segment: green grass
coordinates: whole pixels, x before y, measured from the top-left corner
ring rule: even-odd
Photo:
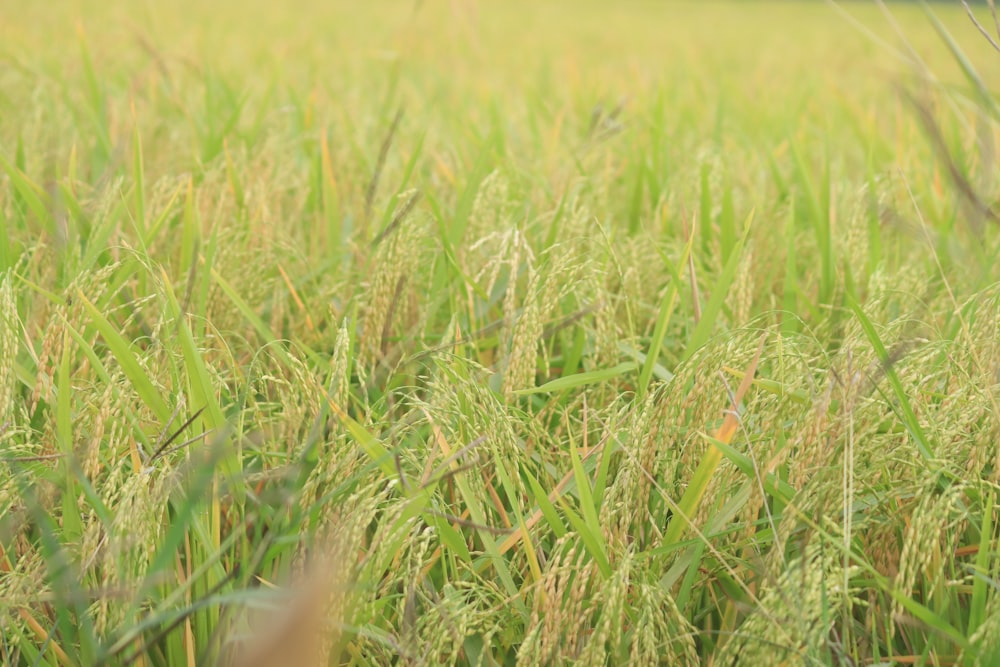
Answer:
[[[0,663],[14,665],[221,665],[996,664],[1000,651],[1000,568],[996,502],[1000,472],[1000,302],[997,155],[1000,58],[959,7],[814,3],[474,2],[356,3],[110,3],[58,0],[9,9],[0,34]]]

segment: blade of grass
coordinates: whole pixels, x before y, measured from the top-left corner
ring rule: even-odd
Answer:
[[[479,530],[478,535],[482,543],[487,557],[479,569],[488,564],[492,565],[507,594],[512,596],[514,605],[520,614],[526,617],[528,613],[508,565],[492,534],[485,530]],[[487,526],[486,514],[480,502],[480,496],[474,493],[464,476],[459,475],[453,478],[473,522],[482,526]],[[431,420],[433,434],[441,449],[450,456],[451,448],[448,444],[439,426]]]
[[[874,326],[852,295],[849,292],[846,296],[848,305],[857,318],[882,365],[882,370],[888,379],[898,403],[901,419],[917,448],[918,452],[927,464],[932,464],[934,448],[927,438],[919,422],[913,409],[908,395],[890,362],[889,355]]]
[[[209,374],[207,365],[180,309],[174,290],[166,273],[161,270],[161,280],[169,309],[168,315],[174,320],[184,362],[184,369],[188,384],[188,395],[193,404],[204,409],[200,418],[204,425],[201,431],[222,434],[228,430],[228,425],[217,397],[212,378]],[[242,479],[240,438],[231,439],[227,438],[218,446],[232,450],[222,459],[220,468],[230,481],[230,491],[239,505],[245,498],[245,489]],[[213,505],[211,529],[213,538],[211,547],[218,550],[220,522],[218,500]]]
[[[743,248],[748,237],[754,215],[752,210],[744,224],[744,229],[742,237],[736,244],[722,271],[717,279],[708,302],[702,312],[702,316],[690,337],[687,345],[681,357],[682,361],[687,360],[708,341],[717,323],[718,316],[721,311],[730,287],[736,275]]]
[[[916,619],[930,629],[949,640],[958,648],[975,657],[976,649],[965,634],[956,628],[945,619],[916,600],[896,589],[890,579],[880,572],[863,557],[846,547],[842,538],[832,534],[813,519],[795,508],[793,503],[787,507],[795,513],[797,519],[807,526],[833,548],[844,553],[852,562],[869,576],[876,587],[884,591]]]
[[[560,517],[556,508],[549,499],[547,494],[538,481],[526,468],[523,473],[529,484],[532,494],[531,499],[539,508],[538,512],[544,517],[548,528],[557,539],[566,534],[567,530]],[[527,524],[520,526],[520,535],[526,535],[529,527]],[[506,542],[500,546],[503,553],[507,550]]]
[[[137,394],[163,424],[170,419],[171,411],[132,352],[131,345],[91,302],[84,295],[81,291],[77,290],[76,297],[90,316],[91,322],[104,339],[106,344],[124,373],[135,389]]]
[[[680,277],[677,272],[673,271],[671,277],[671,281],[661,301],[658,311],[657,318],[649,348],[644,361],[639,375],[636,393],[636,397],[639,402],[644,399],[656,365],[669,321],[673,313],[679,293]],[[677,266],[684,266],[691,251],[694,236],[690,234]]]
[[[275,341],[279,338],[271,331],[270,327],[239,294],[232,284],[227,280],[213,267],[210,271],[211,278],[222,290],[239,312],[254,329],[263,341]],[[284,345],[274,345],[269,348],[283,361],[291,363],[291,359],[287,350]]]
[[[711,186],[711,166],[706,162],[701,165],[700,174],[700,207],[699,224],[702,253],[706,256],[710,255],[712,247],[713,228],[712,213],[713,208]]]
[[[833,250],[828,192],[829,184],[829,163],[825,162],[826,168],[823,179],[820,184],[824,190],[819,190],[814,182],[811,170],[796,143],[792,142],[792,154],[800,189],[803,193],[808,212],[807,221],[812,227],[820,257],[820,274],[819,297],[820,303],[829,303],[833,292],[834,273]]]
[[[4,273],[13,268],[15,252],[16,247],[12,241],[8,230],[12,229],[12,222],[6,215],[2,207],[0,207],[0,228],[7,232],[0,234],[0,273]]]
[[[724,442],[707,435],[703,434],[706,439],[715,447],[720,450],[725,458],[731,462],[750,479],[756,479],[757,473],[752,459]],[[786,503],[791,501],[797,492],[793,487],[774,473],[768,473],[760,478],[765,491],[775,498]]]
[[[531,538],[528,533],[522,510],[519,502],[520,494],[514,485],[510,475],[507,470],[501,457],[494,455],[495,462],[494,469],[500,479],[506,495],[509,500],[510,507],[508,511],[514,515],[514,524],[525,536],[522,542],[532,579],[537,584],[542,578],[541,566]]]
[[[58,524],[37,499],[37,494],[28,487],[28,475],[14,474],[20,496],[24,501],[38,534],[38,550],[46,565],[47,578],[57,602],[51,606],[55,619],[56,633],[51,640],[55,646],[73,647],[79,663],[92,665],[96,652],[94,628],[87,609],[90,596],[80,586],[81,579],[76,564],[59,537]]]
[[[95,172],[103,171],[113,152],[112,143],[109,130],[107,107],[105,100],[105,96],[100,84],[100,77],[95,70],[82,23],[77,22],[77,32],[86,86],[86,92],[88,105],[86,111],[97,138],[96,146],[98,153],[92,157]]]
[[[967,632],[969,636],[973,636],[985,620],[987,616],[988,587],[991,581],[991,556],[994,552],[994,524],[993,526],[995,495],[991,489],[986,494],[979,530],[980,538],[974,569],[975,576],[973,580]]]
[[[638,366],[635,362],[624,362],[613,367],[604,369],[599,369],[576,374],[571,376],[558,378],[540,386],[516,391],[514,393],[520,395],[525,395],[541,393],[551,393],[599,383],[628,374],[636,370]]]
[[[137,120],[135,116],[135,108],[133,103],[132,109],[133,121],[134,126],[132,139],[133,145],[132,183],[133,191],[134,220],[139,237],[143,242],[143,246],[148,246],[151,240],[146,234],[146,214],[145,191],[144,163],[142,149],[142,143]]]
[[[598,514],[599,508],[595,503],[591,483],[583,467],[581,458],[572,434],[572,429],[567,429],[569,437],[569,447],[571,460],[582,522],[578,524],[574,523],[576,530],[581,533],[581,537],[589,550],[595,558],[605,578],[610,577],[612,573],[603,536],[603,532]],[[569,516],[570,521],[574,522],[573,516]]]
[[[29,179],[27,175],[18,167],[9,163],[0,153],[0,163],[12,184],[17,198],[43,226],[48,233],[55,235],[56,231],[52,217],[48,212],[49,198],[43,189]]]
[[[56,420],[56,438],[60,451],[67,456],[61,461],[64,469],[63,486],[61,490],[62,508],[61,523],[63,540],[68,543],[76,543],[81,539],[83,532],[83,521],[77,501],[78,491],[73,469],[72,457],[74,453],[72,414],[73,404],[73,392],[71,378],[71,355],[70,337],[64,329],[62,344],[62,353],[57,375]]]
[[[691,518],[695,516],[703,495],[722,458],[722,451],[710,446],[706,451],[683,495],[678,504],[679,514],[672,518],[664,535],[663,543],[669,545],[681,540]],[[737,411],[742,400],[752,383],[766,340],[766,334],[761,337],[756,354],[745,372],[744,377],[733,398],[730,409],[726,414],[723,423],[715,433],[713,439],[728,444],[736,433],[739,422]]]
[[[983,80],[974,66],[948,30],[925,1],[921,0],[920,5],[926,17],[941,39],[945,44],[971,86],[976,91],[978,102],[988,110],[995,120],[1000,120],[1000,108],[992,92]]]
[[[612,574],[611,566],[607,558],[602,539],[590,529],[586,520],[574,511],[564,496],[559,496],[558,502],[565,516],[574,530],[579,536],[585,548],[597,565],[603,577],[607,580]]]
[[[536,499],[540,508],[527,521],[526,528],[531,530],[543,517],[553,525],[563,526],[552,503],[557,502],[565,492],[574,478],[574,471],[567,472],[550,492],[546,495],[537,480],[526,470],[524,471],[536,493]],[[500,546],[500,552],[504,553],[515,547],[526,535],[519,530],[506,538]],[[606,443],[602,442],[583,455],[582,460],[586,461],[605,447]]]

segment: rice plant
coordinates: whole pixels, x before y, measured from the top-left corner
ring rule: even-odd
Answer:
[[[0,255],[0,663],[12,665],[374,665],[995,664],[1000,661],[997,497],[1000,486],[1000,185],[996,177],[1000,108],[990,84],[1000,72],[1000,26],[992,7],[811,3],[349,3],[181,2],[143,5],[56,0],[0,9]]]

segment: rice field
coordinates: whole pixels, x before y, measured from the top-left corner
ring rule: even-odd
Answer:
[[[112,3],[93,0],[0,1],[0,464],[0,664],[16,666],[335,665],[1000,665],[1000,270],[1000,182],[998,170],[1000,41],[987,5],[974,8],[984,36],[959,4],[868,3],[424,0],[368,3],[242,0]]]

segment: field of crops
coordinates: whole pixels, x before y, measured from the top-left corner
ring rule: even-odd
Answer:
[[[1000,665],[1000,268],[1000,105],[991,85],[1000,75],[1000,55],[960,6],[866,3],[420,0],[392,2],[129,2],[0,0],[0,663],[7,665],[216,665]],[[1000,43],[988,6],[975,9],[984,31]]]

